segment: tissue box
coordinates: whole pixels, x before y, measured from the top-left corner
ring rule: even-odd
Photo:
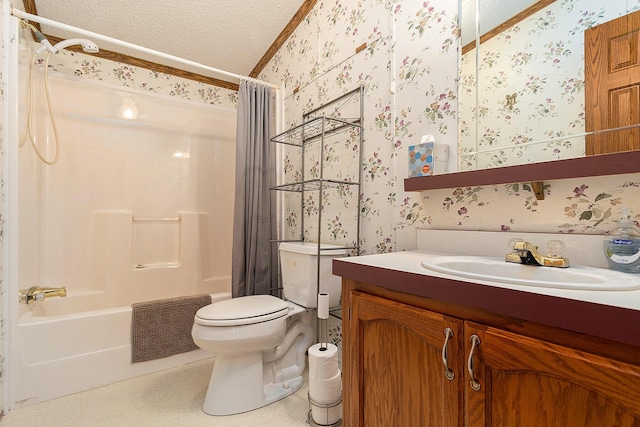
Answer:
[[[444,173],[448,172],[448,146],[444,144],[432,142],[427,142],[414,145],[408,147],[409,153],[409,177],[414,177],[427,176]]]

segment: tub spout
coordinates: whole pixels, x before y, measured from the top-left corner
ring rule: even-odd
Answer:
[[[28,304],[33,303],[37,301],[41,301],[47,298],[56,296],[61,297],[66,297],[66,288],[64,287],[57,288],[43,287],[33,286],[28,289],[20,290],[19,293],[19,302],[23,304]]]

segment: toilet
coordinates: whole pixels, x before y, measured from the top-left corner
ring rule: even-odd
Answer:
[[[327,292],[330,296],[330,306],[339,306],[341,292],[341,279],[331,274],[331,258],[346,256],[346,250],[324,243],[318,261],[318,244],[305,242],[282,242],[279,248],[283,290],[286,301],[270,295],[257,295],[240,297],[214,303],[200,309],[196,314],[192,331],[193,340],[199,347],[216,354],[216,358],[202,410],[209,415],[230,415],[253,410],[267,405],[295,393],[303,384],[302,376],[306,363],[306,351],[315,341],[313,314],[309,309],[317,308],[317,292]],[[320,290],[315,286],[319,276]]]

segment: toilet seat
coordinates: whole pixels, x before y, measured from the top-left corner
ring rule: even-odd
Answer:
[[[254,295],[235,298],[211,304],[204,307],[198,310],[195,317],[194,322],[204,326],[236,326],[247,325],[264,322],[282,317],[287,315],[289,310],[289,306],[287,302],[276,297],[268,295]]]

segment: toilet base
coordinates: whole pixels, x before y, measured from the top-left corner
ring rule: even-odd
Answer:
[[[261,352],[249,354],[233,354],[217,355],[202,410],[209,415],[232,415],[257,409],[289,396],[299,390],[303,383],[302,375],[289,380],[278,383],[263,385],[263,370],[264,366]],[[243,369],[236,369],[240,365]]]

